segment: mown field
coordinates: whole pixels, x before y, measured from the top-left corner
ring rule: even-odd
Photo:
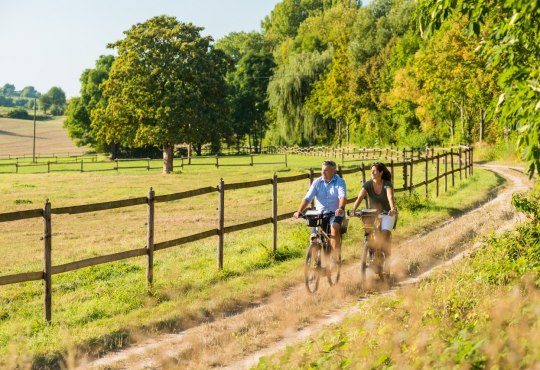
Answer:
[[[43,289],[41,281],[0,287],[0,364],[50,364],[69,353],[94,353],[123,346],[141,332],[167,332],[189,327],[268,296],[274,292],[302,282],[302,260],[308,233],[303,223],[289,221],[279,222],[278,253],[271,252],[271,226],[266,226],[225,235],[224,270],[218,271],[216,259],[217,237],[155,253],[154,287],[148,288],[145,281],[145,258],[137,258],[53,276],[53,323],[47,324],[43,319]],[[169,176],[140,170],[104,174],[73,173],[0,175],[0,213],[42,207],[45,199],[49,199],[53,208],[145,196],[151,186],[160,195],[208,186],[215,186],[221,177],[228,183],[270,178],[274,172],[279,176],[288,176],[306,172],[310,168],[319,169],[322,157],[290,157],[288,168],[281,165],[264,165],[252,167],[186,167]],[[75,215],[53,215],[53,265],[144,246],[146,235],[146,206],[134,207]],[[475,170],[475,176],[457,183],[455,188],[435,200],[432,183],[430,201],[424,201],[422,188],[412,197],[400,196],[400,223],[395,235],[396,242],[490,199],[491,191],[503,181],[491,172]],[[216,227],[217,219],[217,193],[156,205],[156,243]],[[42,266],[42,220],[33,219],[0,224],[2,259],[1,275],[40,270]],[[226,226],[271,216],[271,186],[227,192],[225,200]],[[278,213],[293,212],[309,183],[305,181],[280,184],[278,190]],[[344,242],[344,263],[354,263],[361,230],[354,219]],[[359,173],[346,176],[349,197],[355,197],[360,187]],[[415,182],[423,181],[423,173],[418,173]]]
[[[9,156],[21,156],[26,155],[31,157],[33,152],[33,145],[34,127],[33,120],[28,120],[12,119],[0,117],[0,159]],[[56,119],[48,121],[36,121],[36,145],[35,150],[36,154],[53,154],[51,153],[68,154],[83,153],[89,149],[77,147],[69,138],[63,125],[64,118],[61,117]]]

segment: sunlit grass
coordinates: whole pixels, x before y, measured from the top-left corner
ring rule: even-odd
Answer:
[[[278,254],[271,252],[271,225],[225,235],[224,270],[217,270],[217,237],[157,252],[155,258],[154,284],[152,288],[145,286],[145,258],[127,260],[53,276],[53,323],[47,325],[43,319],[43,288],[40,282],[0,286],[0,363],[5,363],[21,352],[28,354],[27,358],[18,357],[14,362],[36,361],[40,363],[52,362],[72,346],[91,352],[120,347],[129,342],[136,331],[169,331],[193,325],[301,282],[301,268],[308,229],[300,222],[279,222]],[[275,172],[280,176],[295,175],[320,166],[321,158],[290,157],[288,168],[272,165],[249,168],[227,168],[187,167],[171,176],[152,173],[138,174],[57,174],[6,176],[0,184],[0,212],[41,208],[45,199],[49,199],[54,207],[59,207],[145,196],[151,187],[160,195],[207,186],[215,186],[221,177],[228,183],[267,178]],[[144,246],[146,239],[146,206],[135,207],[76,215],[53,215],[53,265]],[[428,206],[417,211],[400,210],[400,222],[395,238],[404,238],[488,199],[489,193],[501,180],[489,172],[477,170],[474,177],[439,199],[431,199]],[[217,227],[217,192],[195,198],[156,205],[156,243]],[[41,219],[1,223],[3,256],[2,274],[42,270]],[[226,226],[271,216],[271,186],[226,192]],[[306,181],[281,184],[278,191],[279,213],[292,212],[309,185]],[[344,244],[344,259],[355,258],[360,237],[360,229],[353,219]],[[350,196],[354,198],[360,186],[360,174],[346,176]],[[15,203],[16,198],[30,202]]]

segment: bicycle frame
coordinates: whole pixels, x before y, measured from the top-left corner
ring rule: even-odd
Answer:
[[[372,266],[380,279],[384,281],[388,280],[390,273],[387,265],[385,269],[386,257],[383,246],[378,243],[377,236],[381,235],[381,222],[380,215],[385,214],[373,209],[365,209],[359,212],[355,212],[355,216],[360,217],[362,221],[364,229],[364,240],[361,258],[361,275],[362,283],[365,283],[366,279],[366,271],[368,266]]]
[[[327,224],[327,231],[323,227],[323,219],[333,214],[333,212],[308,211],[301,216],[306,219],[306,226],[312,227],[316,227],[316,240],[311,239],[306,252],[306,261],[304,271],[306,288],[310,293],[314,293],[318,288],[319,277],[321,273],[327,276],[329,284],[332,286],[338,282],[340,274],[341,254],[340,249],[336,250],[338,255],[334,255],[333,251],[331,247],[330,224]],[[321,265],[324,260],[324,267]],[[320,253],[322,249],[325,253]]]

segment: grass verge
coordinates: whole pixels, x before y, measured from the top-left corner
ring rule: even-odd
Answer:
[[[510,369],[539,367],[540,361],[540,309],[538,305],[540,297],[540,217],[539,198],[535,197],[530,208],[523,207],[523,197],[518,210],[536,214],[530,222],[519,225],[516,229],[496,237],[492,236],[479,248],[463,260],[447,269],[434,274],[416,286],[411,286],[359,304],[360,315],[355,315],[341,324],[328,327],[311,340],[289,348],[278,355],[261,359],[256,369],[281,369],[285,363],[287,368],[308,369],[363,368],[377,369],[390,368],[461,368],[471,369],[496,368]]]

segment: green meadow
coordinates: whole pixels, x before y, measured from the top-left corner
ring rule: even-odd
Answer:
[[[217,236],[155,253],[154,286],[146,287],[146,260],[142,257],[82,269],[53,276],[52,324],[43,320],[43,285],[41,281],[0,286],[0,365],[56,364],[70,351],[95,354],[126,345],[139,332],[168,332],[193,326],[302,282],[302,266],[308,231],[301,221],[286,220],[278,223],[278,251],[272,252],[271,225],[225,234],[224,270],[217,269]],[[54,208],[146,196],[152,187],[158,196],[208,186],[216,186],[222,177],[226,184],[271,178],[273,174],[283,177],[306,173],[312,167],[317,173],[323,158],[289,156],[287,168],[283,164],[239,167],[185,166],[170,175],[139,169],[114,172],[92,173],[8,174],[0,175],[0,213],[41,208],[47,198]],[[144,247],[146,242],[146,205],[73,215],[52,215],[52,264],[56,265],[96,256]],[[400,219],[394,238],[399,241],[430,228],[447,219],[490,199],[493,190],[502,184],[502,179],[488,171],[475,169],[473,176],[456,183],[446,194],[440,184],[440,197],[436,199],[432,182],[427,201],[422,187],[410,195],[399,193]],[[217,192],[177,201],[155,204],[155,242],[170,240],[217,227]],[[3,275],[42,270],[43,260],[42,219],[31,219],[0,223]],[[227,191],[225,195],[225,226],[271,216],[272,190],[269,186]],[[278,184],[278,214],[294,211],[310,183],[306,180]],[[344,240],[344,259],[346,264],[355,262],[362,231],[356,220],[352,220],[350,230]],[[349,198],[354,199],[360,187],[361,174],[346,175]],[[422,181],[424,174],[417,170],[414,183]]]

